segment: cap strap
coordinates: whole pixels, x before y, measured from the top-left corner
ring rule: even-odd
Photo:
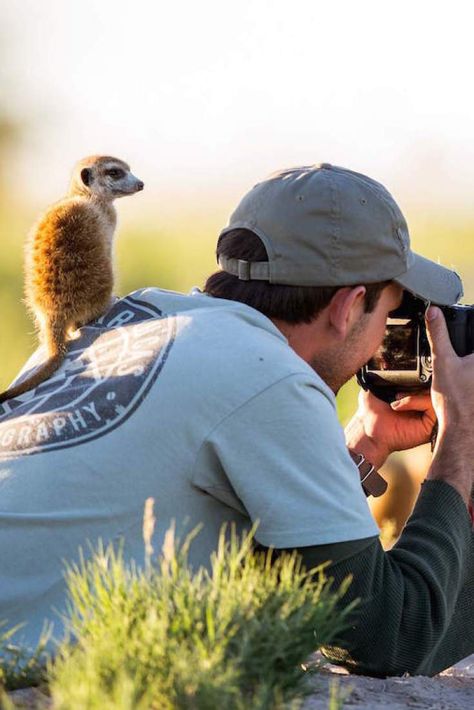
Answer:
[[[230,258],[223,255],[220,255],[218,259],[218,263],[223,270],[237,277],[241,280],[265,280],[269,281],[270,277],[269,262],[251,262],[240,259]]]

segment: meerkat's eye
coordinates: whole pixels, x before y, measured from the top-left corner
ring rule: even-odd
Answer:
[[[109,176],[116,180],[125,177],[125,171],[121,169],[117,168],[113,168],[109,170],[108,169],[107,173]]]

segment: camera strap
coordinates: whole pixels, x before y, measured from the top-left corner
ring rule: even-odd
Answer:
[[[369,461],[368,462],[363,454],[350,451],[351,456],[359,471],[361,485],[367,497],[370,495],[377,497],[381,496],[387,489],[388,485],[386,481]]]

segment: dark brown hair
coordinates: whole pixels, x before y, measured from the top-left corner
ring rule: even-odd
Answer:
[[[281,285],[257,280],[245,281],[224,271],[218,271],[207,279],[204,291],[212,296],[241,302],[254,308],[268,317],[282,320],[294,324],[311,322],[330,302],[334,295],[341,286],[324,286],[318,287]],[[252,231],[245,229],[234,229],[221,236],[218,241],[216,252],[217,256],[223,255],[233,258],[256,262],[268,260],[266,248],[260,238]],[[373,311],[382,291],[391,281],[363,284],[366,288],[365,301],[365,312],[369,313]]]

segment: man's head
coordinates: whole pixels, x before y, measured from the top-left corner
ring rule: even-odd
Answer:
[[[382,185],[364,175],[327,164],[290,169],[277,173],[257,185],[242,199],[219,238],[217,254],[222,271],[208,278],[205,290],[215,296],[241,301],[256,308],[275,321],[282,330],[291,326],[294,348],[296,333],[303,334],[310,325],[322,337],[321,327],[324,323],[324,345],[331,345],[330,333],[335,336],[338,350],[331,353],[332,360],[349,343],[355,364],[368,348],[356,349],[354,339],[370,344],[375,341],[365,329],[375,322],[375,316],[382,317],[386,307],[396,308],[403,287],[421,298],[442,305],[454,304],[462,294],[461,282],[456,273],[411,252],[407,224],[395,200]],[[299,337],[298,352],[309,362],[310,353]],[[345,325],[335,324],[337,312],[344,315]]]
[[[401,297],[402,288],[387,281],[349,287],[299,286],[272,284],[262,280],[244,281],[222,270],[210,275],[203,289],[212,296],[241,302],[254,308],[270,318],[284,334],[295,351],[316,369],[322,378],[336,391],[366,362],[377,348],[382,338],[387,314],[397,306]],[[266,261],[267,252],[260,238],[250,230],[236,229],[225,233],[219,238],[216,256],[259,263]]]

